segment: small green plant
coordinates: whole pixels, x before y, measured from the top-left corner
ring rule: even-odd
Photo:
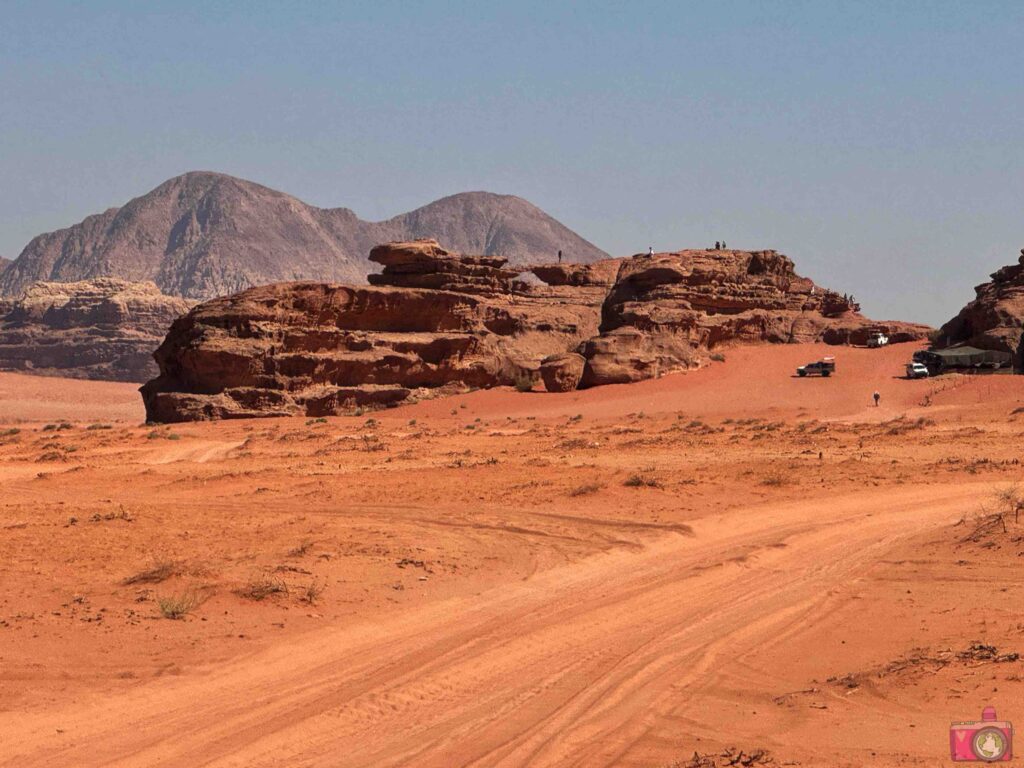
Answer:
[[[197,593],[191,591],[180,594],[162,597],[158,598],[157,602],[160,613],[165,618],[177,620],[182,619],[198,607],[201,601]]]
[[[724,363],[726,359],[725,355],[721,353],[714,353],[710,355],[710,360],[716,362],[720,362]]]

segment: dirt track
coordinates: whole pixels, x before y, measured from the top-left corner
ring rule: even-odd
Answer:
[[[121,643],[124,667],[144,668],[146,658],[175,662],[175,672],[125,684],[84,682],[46,701],[26,691],[0,722],[1,766],[228,766],[663,766],[698,751],[762,747],[800,765],[940,765],[949,721],[975,717],[990,699],[1006,711],[1024,699],[1023,664],[955,662],[918,674],[915,648],[940,658],[980,640],[1021,651],[1022,582],[1011,575],[1023,545],[1011,537],[963,543],[980,500],[1022,474],[1013,460],[1020,431],[1005,417],[1023,394],[1014,379],[939,388],[922,410],[918,382],[886,410],[820,407],[831,427],[806,426],[807,398],[777,399],[772,422],[737,423],[737,416],[763,404],[730,401],[727,365],[717,394],[695,403],[691,380],[664,380],[636,388],[638,399],[659,390],[690,405],[688,417],[586,423],[600,403],[591,392],[564,399],[519,397],[538,404],[535,424],[484,423],[506,412],[512,393],[483,393],[379,416],[387,450],[338,454],[348,437],[329,425],[217,425],[184,426],[177,442],[79,434],[76,503],[91,508],[113,494],[136,516],[120,535],[150,543],[168,527],[188,530],[183,556],[202,560],[211,596],[186,622],[157,620],[100,632],[92,624],[63,630],[82,644],[77,660],[87,664]],[[296,538],[295,521],[310,528],[341,578],[315,610],[284,600],[247,606],[229,593],[248,558],[220,554],[220,541],[277,553]],[[18,521],[45,505],[26,443],[9,446],[5,476]],[[94,564],[89,599],[131,605],[131,595]],[[290,628],[234,651],[229,632],[258,630],[277,616]],[[394,572],[396,556],[420,548],[425,566]],[[410,416],[432,426],[419,439],[408,436]],[[871,385],[851,364],[844,388]],[[23,546],[65,557],[26,532]],[[254,514],[262,534],[250,544],[244,521]],[[384,555],[345,548],[389,541]],[[577,406],[583,422],[544,412]],[[205,500],[203,511],[175,511],[196,495]],[[657,485],[629,488],[637,469]],[[106,537],[96,553],[123,560]],[[134,481],[111,487],[114,465]],[[203,533],[203,520],[213,515],[224,527]],[[481,418],[486,435],[462,428]],[[980,386],[999,397],[974,398]]]

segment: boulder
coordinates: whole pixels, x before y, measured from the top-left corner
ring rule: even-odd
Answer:
[[[541,377],[548,392],[565,392],[575,390],[579,385],[586,363],[586,359],[578,353],[570,352],[548,356],[541,361],[540,370]]]

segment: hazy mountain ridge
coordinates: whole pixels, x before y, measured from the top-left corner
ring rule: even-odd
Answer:
[[[456,251],[506,255],[513,264],[551,260],[560,248],[566,259],[585,263],[608,257],[605,253],[522,198],[481,192],[458,193],[382,222],[363,221],[348,208],[317,208],[289,195],[255,183],[216,173],[194,172],[173,178],[121,207],[87,217],[79,224],[35,237],[14,262],[0,265],[0,295],[18,295],[35,281],[72,282],[106,275],[134,281],[153,280],[164,293],[200,299],[229,294],[256,285],[299,279],[362,283],[373,269],[367,258],[371,247],[385,241],[434,236]]]

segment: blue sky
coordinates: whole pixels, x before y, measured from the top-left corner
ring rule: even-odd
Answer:
[[[482,189],[524,196],[614,255],[705,245],[723,237],[734,248],[777,248],[793,257],[801,273],[859,298],[870,315],[940,323],[956,312],[991,271],[1015,260],[1024,238],[1024,2],[578,2],[376,2],[364,3],[109,3],[4,2],[0,35],[0,254],[14,258],[31,237],[124,202],[187,170],[217,170],[257,181],[322,206],[348,206],[365,218],[385,218],[453,192]]]

